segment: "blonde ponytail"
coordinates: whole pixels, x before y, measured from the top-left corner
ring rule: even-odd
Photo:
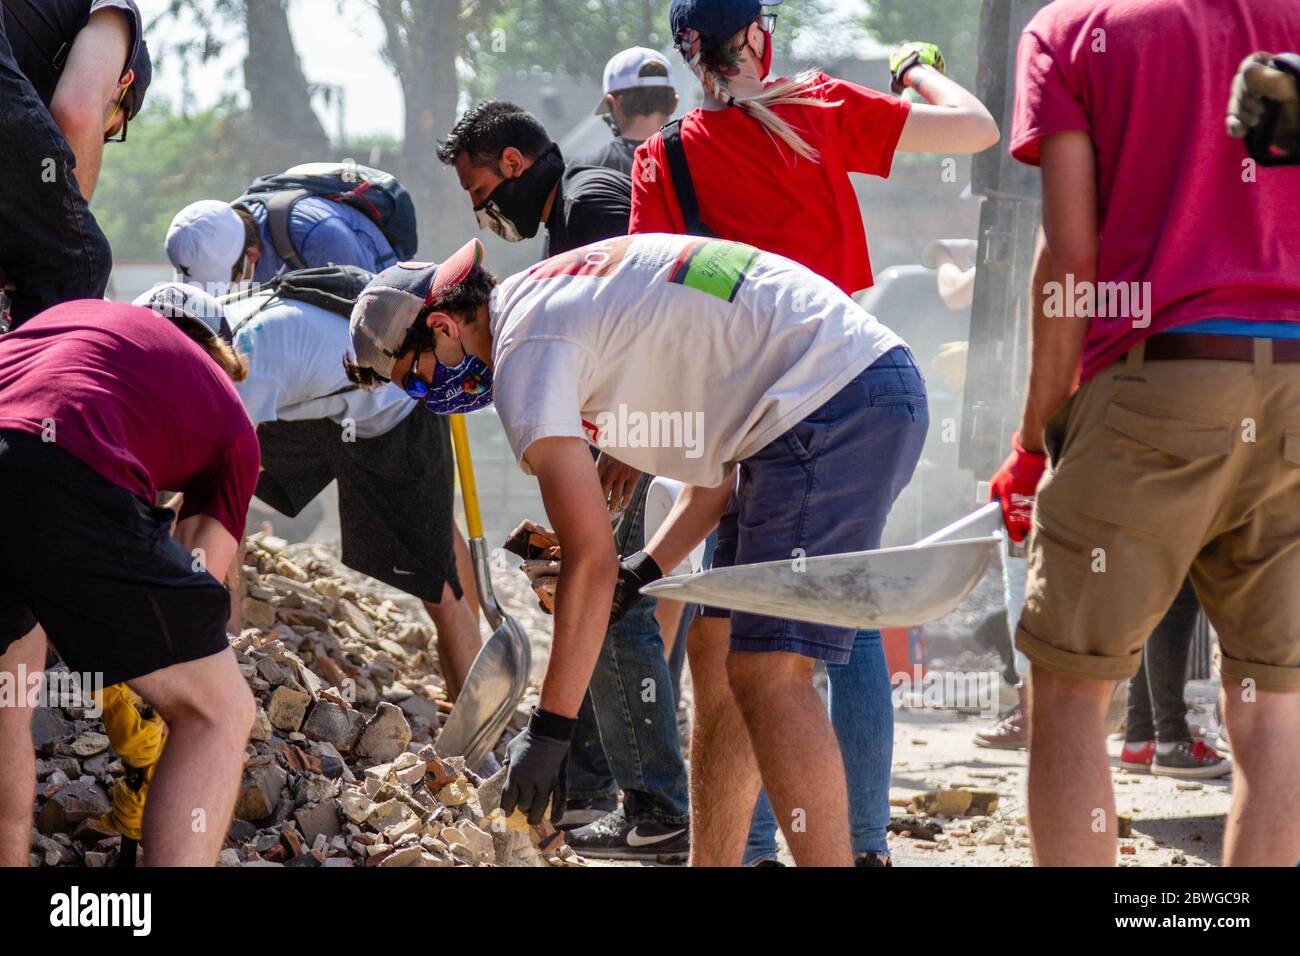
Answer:
[[[775,82],[756,95],[748,97],[737,97],[731,93],[727,79],[714,67],[705,62],[698,32],[691,30],[679,39],[679,48],[688,66],[701,83],[706,93],[725,105],[739,108],[750,114],[773,138],[778,139],[800,156],[811,162],[820,162],[820,152],[806,142],[789,124],[773,111],[772,107],[780,105],[798,105],[822,108],[838,107],[842,101],[829,102],[808,94],[820,86],[816,70],[806,70],[793,77]],[[735,55],[736,44],[744,35],[743,31],[721,48],[725,55]]]

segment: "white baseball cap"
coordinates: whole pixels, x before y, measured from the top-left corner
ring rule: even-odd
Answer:
[[[220,301],[199,287],[183,282],[172,282],[157,285],[135,299],[133,305],[150,309],[159,315],[181,324],[186,320],[196,325],[213,337],[222,339],[229,345],[234,339],[223,306]]]
[[[610,59],[604,68],[603,89],[605,95],[637,88],[652,87],[672,87],[671,66],[666,56],[654,50],[643,47],[634,47],[619,52]],[[663,75],[642,75],[643,68],[651,63],[663,66]],[[595,115],[603,115],[609,112],[608,102],[603,97]]]
[[[244,250],[246,240],[244,223],[228,203],[204,199],[182,209],[171,222],[165,242],[166,253],[176,271],[176,280],[205,287],[230,284],[233,270]]]

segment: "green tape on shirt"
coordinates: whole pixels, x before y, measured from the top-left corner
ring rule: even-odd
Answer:
[[[692,249],[674,271],[670,281],[708,294],[727,302],[733,302],[746,277],[747,270],[759,253],[756,248],[743,244],[721,241],[708,241]]]

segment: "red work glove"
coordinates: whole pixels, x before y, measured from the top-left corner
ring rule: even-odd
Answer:
[[[1035,494],[1047,463],[1046,454],[1026,451],[1021,444],[1019,431],[1012,438],[1012,453],[991,480],[991,500],[997,500],[1001,503],[1005,524],[1012,541],[1018,543],[1023,541],[1031,529]]]

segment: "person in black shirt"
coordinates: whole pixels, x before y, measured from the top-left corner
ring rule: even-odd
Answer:
[[[0,290],[8,289],[8,323],[14,326],[58,303],[73,299],[103,297],[111,270],[111,251],[88,206],[97,184],[103,147],[109,141],[126,139],[128,123],[138,114],[153,73],[139,11],[134,0],[2,0],[0,7],[0,225]]]
[[[571,165],[562,174],[546,224],[548,238],[546,253],[549,257],[605,239],[626,234],[631,210],[630,182],[627,175],[608,168],[597,166]]]
[[[560,150],[537,118],[519,106],[503,101],[487,101],[463,114],[439,149],[439,160],[455,169],[463,189],[469,194],[480,228],[488,228],[507,241],[522,241],[534,237],[544,223],[548,237],[546,252],[547,258],[603,239],[627,234],[630,216],[631,184],[629,176],[603,168],[576,166],[566,169]]]
[[[677,110],[679,99],[672,85],[669,62],[662,53],[643,47],[634,47],[617,53],[606,65],[603,79],[604,95],[595,113],[604,117],[614,133],[614,139],[604,148],[580,160],[579,165],[607,167],[631,175],[635,150],[643,142],[663,127]]]
[[[600,659],[579,716],[567,767],[568,799],[560,828],[571,829],[567,840],[584,857],[684,861],[689,851],[686,771],[677,732],[672,684],[651,598],[645,598],[607,632]],[[474,107],[462,115],[438,150],[439,160],[454,168],[482,227],[512,242],[530,239],[545,225],[548,258],[628,232],[632,182],[627,174],[601,166],[575,165],[566,170],[559,149],[537,118],[517,105],[494,100]],[[597,465],[611,509],[624,512],[614,534],[619,554],[631,554],[644,547],[644,498],[649,479],[603,454]],[[643,682],[664,690],[644,699]],[[618,808],[617,793],[623,790],[623,808]]]

